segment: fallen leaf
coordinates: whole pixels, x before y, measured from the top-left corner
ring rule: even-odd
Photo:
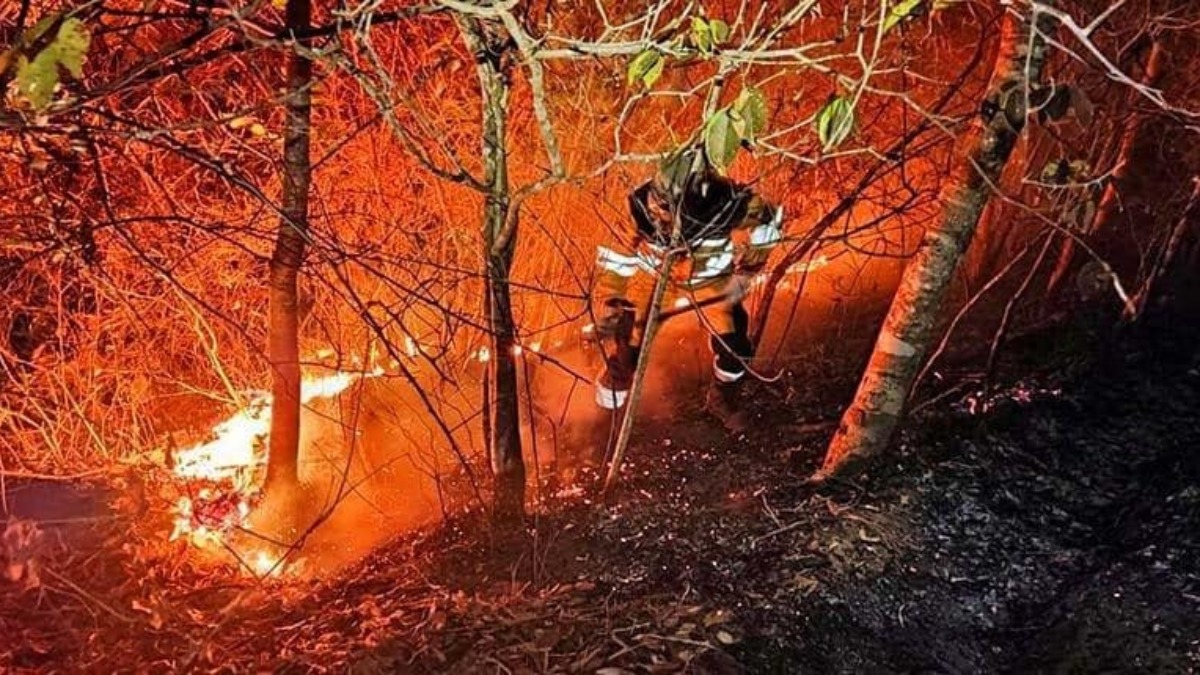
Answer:
[[[878,543],[882,541],[882,539],[877,537],[872,537],[868,535],[864,529],[860,528],[858,532],[858,537],[863,541],[869,543]]]
[[[796,574],[790,585],[795,589],[802,591],[805,595],[809,594],[818,587],[819,581],[816,579],[803,574]]]

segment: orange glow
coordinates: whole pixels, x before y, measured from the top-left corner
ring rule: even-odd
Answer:
[[[279,559],[273,557],[262,551],[258,551],[254,556],[252,565],[255,573],[259,576],[265,576],[278,571],[278,567]]]
[[[234,481],[239,489],[245,489],[245,469],[264,463],[265,455],[261,442],[266,436],[270,427],[270,401],[267,392],[252,392],[248,405],[214,427],[212,440],[175,453],[174,473],[178,478],[217,481]],[[340,372],[330,376],[305,380],[302,384],[301,402],[308,403],[319,398],[329,398],[342,392],[359,378],[360,374]]]
[[[265,464],[271,410],[269,393],[252,391],[247,405],[213,427],[212,439],[175,453],[173,471],[183,495],[175,503],[171,541],[184,539],[201,550],[216,551],[222,549],[224,533],[243,525],[250,514],[259,491],[259,468]],[[340,372],[328,376],[307,378],[301,384],[301,401],[305,403],[336,396],[362,377],[382,375],[382,368],[365,374]],[[260,551],[247,558],[254,572],[261,576],[278,569],[279,559]]]
[[[793,264],[788,268],[786,273],[790,275],[795,274],[800,274],[806,272],[811,272],[820,269],[829,265],[830,261],[826,255],[820,255],[807,262],[801,262]]]

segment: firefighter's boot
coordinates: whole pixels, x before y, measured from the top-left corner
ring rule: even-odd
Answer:
[[[744,431],[748,426],[749,420],[742,408],[741,399],[741,383],[725,383],[715,382],[710,385],[706,398],[706,410],[722,422],[726,429],[735,433]]]

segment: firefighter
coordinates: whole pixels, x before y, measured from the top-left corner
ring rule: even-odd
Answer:
[[[765,264],[772,249],[781,241],[782,209],[765,202],[750,189],[721,175],[705,160],[702,149],[688,149],[664,161],[653,179],[634,190],[629,199],[633,225],[625,238],[613,246],[599,246],[597,255],[596,332],[602,343],[612,343],[615,349],[605,349],[605,365],[595,384],[596,405],[611,412],[623,408],[629,395],[649,305],[664,256],[670,248],[677,215],[687,256],[678,256],[670,271],[663,307],[674,307],[681,297],[696,307],[702,326],[708,330],[713,358],[713,380],[706,397],[706,408],[731,431],[742,431],[747,424],[738,399],[754,349],[748,334],[749,316],[743,304],[753,278]]]

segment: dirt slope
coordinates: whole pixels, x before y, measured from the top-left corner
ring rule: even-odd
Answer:
[[[569,489],[555,496],[549,486],[528,533],[482,542],[470,517],[436,532],[395,541],[337,580],[265,587],[194,569],[181,557],[141,557],[118,521],[102,548],[47,554],[41,589],[0,582],[0,670],[20,672],[346,672],[546,672],[865,673],[1196,672],[1200,667],[1200,368],[1196,340],[1127,340],[1093,366],[1068,375],[1044,370],[1033,384],[1009,387],[980,413],[981,399],[951,400],[909,421],[897,450],[857,484],[804,486],[831,428],[813,421],[835,415],[837,403],[821,392],[844,394],[853,377],[816,381],[809,376],[759,390],[753,406],[759,422],[749,436],[730,440],[692,406],[644,429],[635,449],[618,506],[600,509]]]

